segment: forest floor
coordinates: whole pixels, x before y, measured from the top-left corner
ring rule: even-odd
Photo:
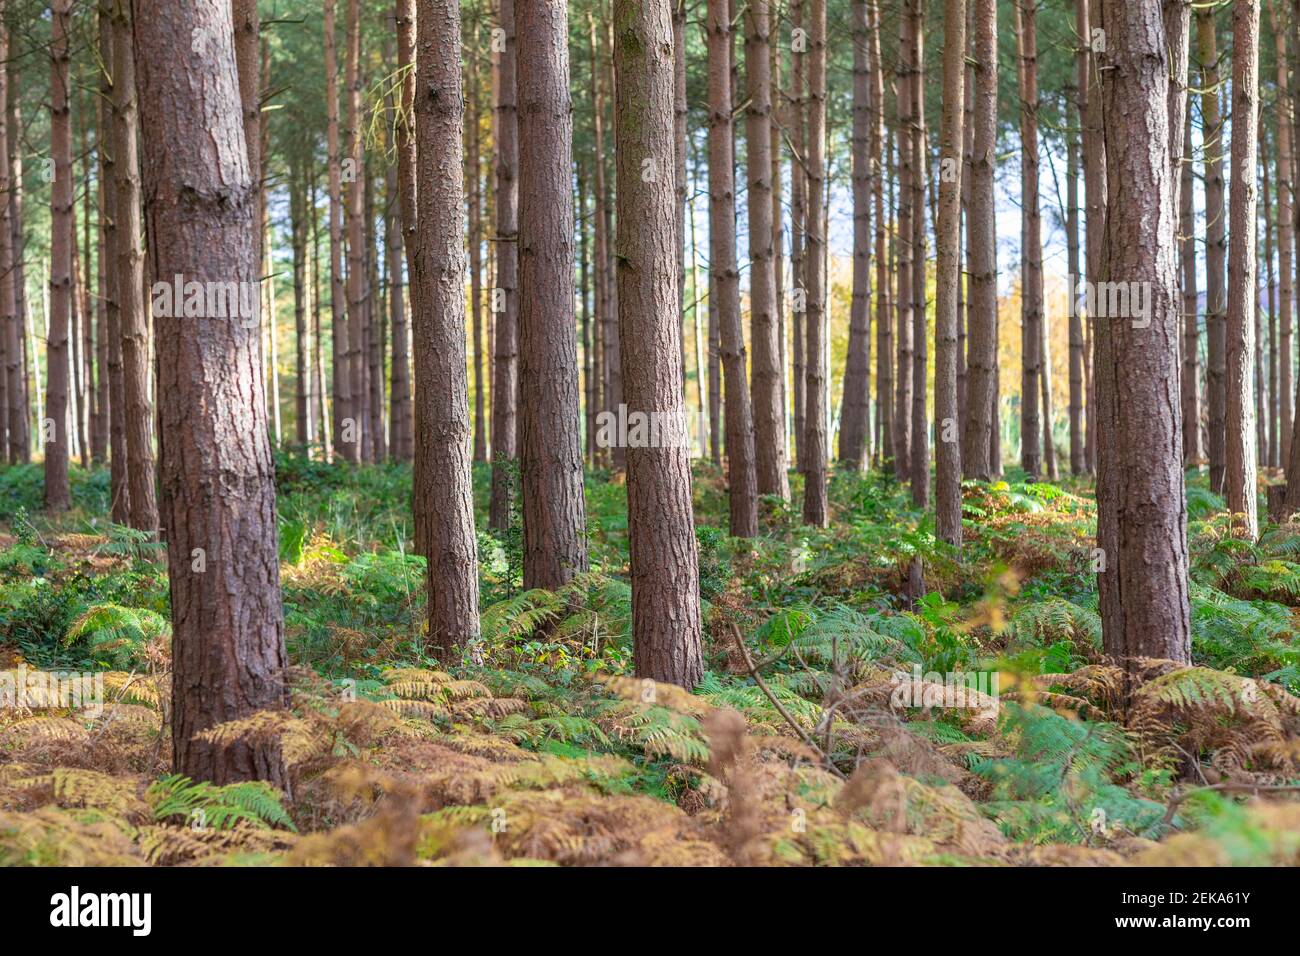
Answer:
[[[34,671],[92,673],[102,680],[104,706],[82,711],[27,693],[24,707],[0,708],[0,864],[583,864],[1298,865],[1300,857],[1300,617],[1300,525],[1268,526],[1258,544],[1234,539],[1220,499],[1189,478],[1194,667],[1150,660],[1137,687],[1101,659],[1093,561],[1094,504],[1087,484],[1005,482],[965,486],[966,544],[960,560],[934,538],[931,521],[910,507],[906,489],[878,475],[833,475],[831,529],[813,530],[770,501],[762,537],[746,542],[727,537],[725,481],[714,465],[696,465],[695,488],[708,673],[694,694],[632,678],[625,487],[600,471],[588,477],[590,570],[561,594],[520,591],[520,534],[480,535],[484,638],[457,666],[442,666],[423,653],[423,560],[409,553],[409,467],[347,468],[285,456],[278,460],[281,568],[294,707],[216,728],[212,738],[279,737],[291,774],[289,794],[258,783],[215,787],[170,776],[168,602],[164,556],[158,546],[107,519],[108,473],[73,470],[75,511],[51,523],[39,512],[41,471],[33,465],[0,473],[0,691]],[[905,599],[910,562],[922,561],[927,595]],[[485,528],[489,469],[475,466],[480,528]],[[944,679],[969,674],[980,691],[957,693]]]

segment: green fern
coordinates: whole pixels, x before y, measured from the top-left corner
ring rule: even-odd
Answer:
[[[264,781],[251,781],[217,786],[205,781],[196,783],[183,775],[169,775],[153,783],[146,792],[145,799],[152,809],[155,820],[162,821],[181,819],[191,824],[219,830],[231,828],[242,820],[263,829],[277,826],[297,831],[282,805],[279,791]]]
[[[116,669],[128,669],[139,664],[144,647],[150,640],[171,638],[171,626],[167,618],[149,609],[131,608],[116,604],[108,603],[93,606],[74,620],[64,636],[63,643],[66,648],[79,640],[85,640],[92,656],[109,664]]]

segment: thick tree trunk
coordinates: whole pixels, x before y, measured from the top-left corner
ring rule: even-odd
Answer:
[[[419,456],[428,466],[416,476],[415,496],[426,508],[430,644],[446,661],[479,635],[477,554],[472,493],[465,323],[465,275],[462,134],[465,107],[460,84],[460,13],[458,0],[435,0],[421,4],[416,27],[418,51],[416,89],[428,91],[413,100],[417,157],[416,272],[420,274],[413,303],[413,344]]]
[[[524,588],[558,589],[587,567],[584,531],[583,465],[579,427],[579,383],[574,315],[571,178],[572,126],[568,70],[566,5],[560,0],[538,0],[516,6],[518,76],[529,78],[519,86],[519,232],[520,450],[524,520]]]
[[[518,356],[518,127],[515,10],[515,0],[500,0],[499,15],[505,42],[499,54],[499,72],[497,112],[497,140],[496,247],[498,267],[497,286],[500,302],[495,306],[494,383],[492,406],[492,458],[493,464],[489,521],[490,528],[503,532],[509,528],[517,458]],[[594,411],[590,396],[591,376],[589,371],[587,413],[589,421],[594,421]],[[587,313],[584,309],[584,330],[587,326]]]
[[[935,449],[936,465],[935,510],[937,537],[959,548],[962,542],[961,452],[957,388],[959,287],[961,282],[961,206],[965,68],[966,58],[966,21],[965,0],[944,0],[943,102],[941,125],[939,204],[936,228],[937,268],[936,313],[935,419],[938,431]],[[945,166],[953,168],[953,177],[942,171]]]
[[[267,434],[264,372],[258,357],[259,327],[226,318],[157,317],[162,494],[173,629],[173,745],[176,772],[218,783],[257,778],[282,787],[287,784],[278,743],[245,740],[225,746],[196,739],[198,734],[219,724],[287,706],[286,660],[279,584],[273,464]],[[177,4],[160,0],[132,0],[132,15],[144,137],[143,163],[152,274],[210,283],[256,283],[258,270],[253,245],[256,205],[239,116],[238,81],[228,7],[216,2]],[[193,55],[194,37],[203,37],[203,54]]]
[[[1226,446],[1226,320],[1225,259],[1227,247],[1223,165],[1224,132],[1219,99],[1220,91],[1214,12],[1210,7],[1197,10],[1198,41],[1201,70],[1202,113],[1206,192],[1206,267],[1207,387],[1209,474],[1211,489],[1219,493],[1225,492]],[[1283,405],[1282,426],[1284,436],[1290,432],[1290,417],[1286,410],[1290,388],[1290,361],[1284,361],[1279,392]],[[1290,325],[1284,316],[1281,346],[1283,355],[1287,355],[1290,347]]]
[[[856,469],[864,468],[870,425],[870,388],[871,206],[872,197],[869,146],[871,126],[871,75],[869,51],[869,16],[867,0],[854,0],[852,8],[853,85],[852,124],[853,270],[848,349],[844,377],[839,436],[839,460]]]
[[[746,372],[746,355],[740,315],[739,274],[736,262],[736,244],[730,64],[731,33],[726,0],[708,0],[709,129],[710,266],[716,297],[722,363],[725,370],[725,411],[731,534],[737,537],[753,537],[757,532],[757,491],[754,452],[754,434]]]
[[[805,441],[803,471],[805,479],[803,519],[806,524],[824,528],[830,522],[827,496],[828,421],[825,396],[828,379],[826,339],[828,331],[827,302],[827,244],[826,177],[827,21],[826,0],[811,0],[809,11],[809,32],[807,137],[808,213],[804,262],[804,284],[807,296],[807,314]]]
[[[69,41],[72,0],[53,0],[51,7],[53,24],[51,41],[50,148],[54,166],[54,177],[50,194],[51,239],[50,308],[47,342],[47,396],[45,406],[45,420],[39,423],[44,432],[44,506],[51,512],[65,511],[71,507],[68,471],[72,435],[68,416],[69,326],[72,303],[72,245],[74,241],[72,219],[73,195],[71,156]]]
[[[1039,207],[1039,180],[1036,9],[1032,0],[1013,0],[1017,53],[1019,99],[1020,103],[1022,243],[1021,256],[1021,320],[1022,326],[1021,401],[1021,467],[1033,479],[1040,475],[1043,466],[1042,423],[1040,416],[1040,391],[1043,300],[1041,223]]]
[[[1111,318],[1097,323],[1098,477],[1098,540],[1104,565],[1098,579],[1105,653],[1131,667],[1138,657],[1166,658],[1185,663],[1190,661],[1187,524],[1178,400],[1178,301],[1176,223],[1169,152],[1167,96],[1170,66],[1162,28],[1160,0],[1103,0],[1100,26],[1105,29],[1106,49],[1099,57],[1108,189],[1102,281],[1135,282],[1151,291],[1143,318]]]
[[[691,494],[689,439],[681,380],[679,303],[675,252],[676,202],[675,180],[665,175],[643,176],[645,159],[657,170],[669,170],[674,162],[672,29],[669,0],[614,0],[616,90],[617,190],[621,205],[617,240],[623,379],[630,414],[647,413],[667,425],[659,443],[627,450],[628,519],[635,669],[637,676],[693,688],[703,675],[698,569]]]
[[[752,389],[757,490],[759,495],[774,495],[785,501],[789,496],[785,442],[784,411],[781,405],[782,366],[780,360],[772,236],[772,168],[771,145],[772,102],[769,45],[770,18],[768,0],[749,0],[746,10],[745,64],[748,102],[746,113],[748,233],[749,237]]]

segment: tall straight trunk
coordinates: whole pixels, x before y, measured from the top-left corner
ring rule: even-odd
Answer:
[[[1021,467],[1032,479],[1038,477],[1043,467],[1040,407],[1040,389],[1043,306],[1041,223],[1039,204],[1038,100],[1037,77],[1036,8],[1031,0],[1013,0],[1017,52],[1021,147],[1021,207],[1022,211],[1021,288],[1022,359],[1021,368]]]
[[[1206,287],[1208,444],[1210,486],[1217,493],[1225,492],[1226,446],[1226,314],[1225,259],[1227,247],[1223,165],[1223,127],[1219,97],[1218,53],[1213,8],[1200,8],[1197,12],[1199,58],[1201,69],[1203,144],[1206,190]],[[1284,437],[1290,432],[1290,416],[1287,410],[1291,385],[1290,362],[1283,360],[1279,392],[1282,408],[1281,424]],[[1289,354],[1291,331],[1284,316],[1281,345],[1283,357]],[[1283,438],[1284,453],[1289,439]]]
[[[518,129],[515,0],[499,0],[499,23],[505,40],[499,54],[497,117],[496,221],[497,291],[500,301],[496,305],[492,410],[492,477],[489,526],[502,533],[509,528],[514,485],[513,473],[517,456],[518,356]],[[591,375],[588,371],[587,419],[594,419],[591,397]],[[584,308],[584,330],[588,325],[589,312]]]
[[[385,411],[386,397],[384,372],[389,333],[386,306],[380,293],[382,288],[378,244],[378,221],[376,190],[379,180],[377,173],[371,170],[366,179],[365,204],[368,287],[371,291],[367,311],[369,335],[366,341],[367,378],[369,397],[371,448],[374,462],[387,460],[389,453]]]
[[[21,363],[22,348],[18,333],[19,327],[15,297],[13,263],[14,254],[11,205],[12,185],[9,158],[10,132],[6,107],[9,95],[8,71],[0,66],[0,388],[4,388],[0,400],[0,461],[8,454],[13,464],[19,460],[14,447],[21,428],[16,419],[22,408],[21,377],[24,373]],[[9,33],[5,0],[0,0],[0,64],[7,64],[9,57]]]
[[[102,257],[96,254],[92,238],[92,164],[95,160],[89,145],[89,129],[93,122],[94,96],[89,94],[84,98],[82,130],[83,261],[84,265],[83,300],[83,358],[86,395],[88,448],[83,448],[83,458],[100,466],[107,460],[106,403],[101,401],[101,395],[106,394],[106,382],[97,346],[103,335],[103,313],[102,304],[103,264]],[[96,151],[102,146],[97,141]],[[92,261],[95,265],[92,278]]]
[[[1276,276],[1274,254],[1274,217],[1270,186],[1269,158],[1267,154],[1268,140],[1266,127],[1262,127],[1260,133],[1260,162],[1262,193],[1262,222],[1264,233],[1264,258],[1265,286],[1267,290],[1267,364],[1260,363],[1259,373],[1263,384],[1263,402],[1256,401],[1261,413],[1261,420],[1264,428],[1263,447],[1264,453],[1260,458],[1261,467],[1279,468],[1280,452],[1278,438],[1278,417],[1276,411],[1277,372],[1277,305],[1275,293]],[[1262,347],[1263,332],[1257,338],[1257,353]]]
[[[650,159],[655,169],[667,170],[674,161],[671,0],[614,0],[616,95],[617,191],[622,207],[618,216],[619,292],[624,392],[631,412],[655,412],[674,424],[672,439],[656,447],[632,447],[627,454],[628,520],[635,674],[692,689],[704,675],[698,565],[693,516],[688,432],[682,391],[678,267],[674,240],[678,206],[675,181],[665,176],[644,177],[643,160]]]
[[[808,11],[810,55],[808,59],[807,166],[808,201],[805,251],[803,267],[807,302],[805,444],[802,462],[805,480],[803,518],[806,524],[824,528],[829,522],[827,491],[828,425],[825,395],[828,379],[827,356],[827,245],[826,179],[827,23],[826,0],[812,0]]]
[[[584,533],[583,464],[579,431],[579,383],[574,315],[571,179],[572,127],[568,70],[566,5],[560,0],[541,0],[516,6],[518,76],[529,78],[519,86],[519,222],[520,448],[524,521],[524,588],[558,589],[587,567]]]
[[[701,321],[700,304],[705,295],[701,291],[699,264],[699,245],[696,224],[696,203],[693,195],[688,201],[688,227],[690,238],[690,250],[692,301],[692,322],[694,329],[697,411],[699,425],[700,458],[708,457],[714,434],[710,430],[712,420],[706,410],[706,382],[709,357],[705,344],[707,335],[708,315]]]
[[[347,154],[342,177],[345,190],[347,246],[346,305],[346,351],[343,357],[342,373],[348,380],[348,413],[356,437],[348,460],[364,460],[371,440],[368,413],[369,404],[363,368],[363,348],[370,298],[366,259],[364,196],[365,168],[361,122],[362,80],[360,70],[360,0],[347,0],[346,14],[345,89],[346,104]]]
[[[231,0],[231,11],[234,30],[234,50],[239,83],[240,106],[255,206],[258,211],[255,217],[254,251],[260,279],[264,260],[264,232],[263,224],[265,199],[262,180],[263,155],[261,126],[262,118],[260,99],[261,85],[261,66],[259,44],[260,22],[257,0]]]
[[[1278,310],[1281,316],[1281,347],[1280,379],[1277,386],[1281,462],[1290,462],[1293,403],[1291,379],[1296,266],[1300,264],[1292,258],[1297,237],[1295,217],[1299,208],[1295,201],[1292,163],[1297,150],[1294,140],[1293,112],[1294,108],[1288,83],[1287,28],[1285,10],[1279,10],[1281,3],[1274,3],[1270,9],[1277,72],[1275,114],[1277,121],[1276,177],[1278,238]],[[1293,34],[1298,25],[1293,19],[1290,25]]]
[[[959,548],[962,542],[961,455],[957,386],[959,289],[961,281],[961,211],[963,132],[965,117],[964,93],[966,53],[966,21],[965,0],[944,0],[943,105],[941,120],[941,163],[950,163],[956,176],[941,175],[936,230],[937,270],[935,352],[935,420],[939,430],[935,447],[936,469],[935,500],[937,537]]]
[[[144,250],[141,244],[141,183],[139,169],[139,115],[136,88],[133,31],[138,25],[129,19],[125,1],[119,0],[113,21],[115,118],[117,229],[116,243],[123,374],[123,413],[129,462],[130,526],[152,533],[160,527],[155,485],[156,480],[152,438],[152,413],[149,388],[151,371],[149,337],[149,317],[145,300]]]
[[[807,141],[806,124],[807,48],[806,11],[812,0],[789,0],[792,31],[791,59],[792,63],[791,98],[789,115],[790,137],[792,149],[791,168],[791,263],[792,285],[796,288],[791,305],[793,400],[792,423],[794,434],[795,462],[799,472],[803,474],[805,461],[806,387],[805,351],[806,291],[804,265],[808,195],[806,152]]]
[[[974,32],[974,0],[964,2],[965,18],[965,49],[962,73],[963,103],[960,211],[962,220],[959,228],[959,253],[960,257],[957,301],[958,317],[957,344],[957,427],[959,450],[964,444],[963,430],[967,419],[967,401],[969,372],[967,363],[969,304],[968,299],[970,260],[966,224],[969,220],[971,200],[971,169],[973,161],[974,119],[974,72],[971,54]]]
[[[1267,368],[1265,352],[1265,310],[1256,294],[1253,306],[1254,328],[1253,382],[1255,411],[1256,457],[1258,469],[1268,467],[1270,453],[1267,378]],[[1268,233],[1269,228],[1268,163],[1266,130],[1261,121],[1258,136],[1258,170],[1262,181],[1263,197],[1259,224],[1264,227],[1265,257],[1271,256],[1271,239]],[[1264,276],[1268,287],[1267,310],[1270,314],[1276,310],[1276,304],[1272,288],[1273,276],[1272,262],[1269,261]]]
[[[483,199],[481,183],[481,83],[478,59],[471,54],[465,64],[468,92],[466,123],[467,134],[466,181],[466,199],[468,214],[468,247],[469,253],[471,334],[474,395],[474,418],[473,457],[475,461],[487,461],[488,450],[484,402],[485,388],[483,345],[482,285],[483,281]],[[477,36],[470,36],[469,50],[477,48]]]
[[[1185,111],[1183,160],[1180,172],[1181,183],[1179,193],[1180,219],[1180,252],[1181,260],[1183,330],[1181,396],[1182,433],[1185,462],[1189,465],[1202,459],[1200,427],[1201,411],[1198,312],[1196,237],[1193,190],[1195,181],[1192,168],[1191,129],[1191,109]]]
[[[782,145],[788,110],[782,110],[780,17],[774,16],[771,22],[771,40],[768,45],[770,61],[770,85],[771,109],[769,126],[772,191],[771,237],[773,256],[774,312],[778,353],[778,401],[780,413],[780,442],[787,472],[790,466],[788,432],[789,387],[788,382],[788,334],[785,313],[786,294],[785,289],[786,276],[784,257],[784,202],[782,178]],[[788,473],[785,485],[788,491]]]
[[[403,270],[403,233],[397,171],[394,165],[388,164],[385,178],[387,214],[385,221],[385,250],[389,297],[388,303],[392,338],[389,421],[390,455],[395,461],[410,461],[412,456],[411,388],[409,342],[410,334],[407,319],[406,285]],[[390,140],[395,140],[395,127],[390,127]]]
[[[897,204],[890,203],[896,211],[896,265],[892,271],[896,277],[896,365],[893,426],[894,474],[900,480],[908,479],[912,472],[911,464],[913,385],[913,325],[912,321],[913,217],[919,211],[914,209],[912,181],[919,172],[914,168],[915,154],[911,145],[916,125],[912,74],[917,69],[914,38],[915,20],[910,10],[920,0],[904,0],[899,16],[900,32],[899,55],[896,73],[896,93],[898,120],[897,141]]]
[[[624,405],[621,363],[621,343],[616,273],[615,224],[616,199],[613,178],[605,176],[604,226],[606,238],[605,256],[598,261],[606,276],[607,301],[604,322],[604,365],[607,375],[606,406],[614,412]],[[604,103],[613,101],[616,94],[616,83],[613,71],[613,50],[612,21],[608,21],[602,39],[604,46],[600,60],[600,68],[603,78],[601,116],[604,120]],[[615,470],[622,471],[626,466],[626,450],[621,443],[615,443],[611,449],[610,464]],[[597,158],[603,171],[606,160],[604,153],[598,151]],[[617,151],[617,142],[612,144],[612,151]]]
[[[768,0],[749,0],[745,15],[746,120],[748,233],[749,237],[752,397],[757,489],[759,495],[773,495],[785,500],[789,495],[781,388],[783,371],[780,360],[772,234],[772,163],[771,150],[772,94],[769,47],[770,18]]]
[[[348,291],[343,262],[344,236],[342,192],[344,158],[340,146],[336,41],[335,0],[324,0],[324,66],[326,77],[327,146],[327,166],[329,199],[330,275],[332,332],[333,449],[346,460],[354,463],[359,460],[360,441],[353,409],[353,397],[349,362]],[[416,515],[417,551],[423,532],[418,509]],[[349,155],[349,170],[355,174],[354,161]],[[420,470],[421,464],[417,457],[416,470]]]
[[[1098,541],[1105,564],[1098,578],[1104,647],[1107,655],[1133,670],[1140,656],[1190,662],[1190,628],[1186,507],[1178,403],[1178,296],[1174,195],[1169,148],[1167,96],[1170,70],[1162,29],[1160,0],[1103,0],[1100,27],[1105,29],[1106,51],[1099,56],[1108,188],[1102,280],[1148,283],[1150,308],[1143,321],[1109,319],[1096,323],[1098,428]]]
[[[396,91],[399,104],[393,126],[397,173],[396,184],[407,282],[405,298],[409,299],[411,325],[401,331],[401,375],[407,384],[399,386],[398,330],[394,324],[394,410],[400,402],[406,410],[399,453],[402,460],[414,460],[414,470],[421,469],[422,449],[415,437],[420,430],[420,407],[408,398],[414,386],[407,343],[412,337],[415,321],[415,308],[428,300],[416,286],[420,278],[415,263],[418,251],[417,156],[414,134],[415,62],[415,0],[397,0],[395,11],[397,39],[397,62],[404,78]],[[422,539],[422,529],[427,526],[425,506],[415,501],[414,508],[417,546]]]
[[[681,344],[682,388],[686,390],[686,312],[685,308],[686,258],[687,146],[689,111],[687,96],[686,0],[671,0],[673,50],[674,172],[675,196],[675,234],[678,275],[678,299],[679,337]],[[777,143],[775,123],[769,120],[770,145]]]
[[[925,116],[924,13],[926,0],[915,0],[910,10],[914,22],[910,35],[913,46],[912,101],[914,122],[911,139],[913,157],[912,196],[912,258],[911,285],[912,357],[910,471],[911,499],[915,508],[929,507],[930,477],[929,426],[927,414],[927,393],[928,342],[926,312],[926,240],[925,219],[928,160],[928,134]],[[913,578],[919,578],[919,563],[913,563]],[[913,597],[919,593],[914,586]]]
[[[593,157],[595,201],[594,221],[594,261],[597,299],[596,320],[600,327],[602,340],[601,361],[602,402],[599,410],[617,413],[621,400],[621,369],[617,353],[617,339],[610,336],[617,326],[617,316],[613,314],[613,294],[610,286],[612,277],[606,265],[610,257],[608,227],[611,220],[606,208],[609,198],[606,180],[605,155],[605,88],[602,80],[600,34],[594,14],[588,13],[590,48],[590,90],[593,107],[594,153]],[[602,458],[614,459],[615,450],[602,448]]]
[[[868,150],[872,167],[872,184],[874,211],[875,311],[877,340],[876,361],[876,386],[875,463],[882,468],[892,457],[892,415],[893,361],[892,310],[886,249],[887,238],[884,199],[884,181],[887,171],[885,125],[884,67],[881,56],[880,37],[881,10],[879,0],[868,0],[868,62],[870,73],[870,123],[868,139]]]
[[[581,344],[582,384],[586,448],[586,459],[594,465],[596,460],[597,446],[596,437],[597,433],[596,418],[599,392],[595,378],[598,367],[595,354],[597,329],[593,320],[595,292],[595,278],[591,260],[591,232],[587,224],[590,215],[588,211],[589,176],[586,164],[579,161],[576,165],[578,246],[580,293],[582,313]]]
[[[307,165],[309,222],[310,226],[310,273],[312,313],[311,317],[312,329],[311,333],[312,351],[311,364],[313,419],[317,425],[324,460],[332,460],[333,448],[333,436],[329,414],[329,403],[326,398],[325,368],[321,322],[320,241],[320,218],[317,213],[317,182],[314,162],[309,157]]]
[[[1069,349],[1069,410],[1070,469],[1073,476],[1086,473],[1083,427],[1085,374],[1084,369],[1084,340],[1083,319],[1073,295],[1073,288],[1080,273],[1079,198],[1078,194],[1079,152],[1078,138],[1072,128],[1067,134],[1067,207],[1066,211],[1068,274],[1067,296],[1069,296],[1068,321]]]
[[[306,186],[298,166],[291,167],[290,206],[294,307],[295,355],[294,384],[295,430],[296,444],[305,452],[310,445],[312,429],[309,388],[308,367],[310,348],[307,318],[309,309],[309,291],[307,286],[306,251],[307,230],[306,217]]]
[[[16,322],[17,349],[8,350],[6,384],[7,390],[18,389],[17,401],[13,391],[9,391],[9,455],[11,463],[25,463],[30,459],[31,443],[29,415],[33,399],[27,375],[27,298],[25,274],[25,238],[23,208],[23,173],[21,141],[20,79],[18,61],[11,59],[7,65],[8,97],[5,105],[9,139],[9,163],[12,188],[10,195],[10,213],[14,307]],[[30,356],[34,367],[36,357],[33,352]]]
[[[104,144],[100,157],[100,186],[102,213],[100,258],[105,264],[105,370],[108,381],[108,391],[111,519],[117,524],[128,524],[130,516],[130,498],[127,478],[128,456],[124,415],[125,403],[125,387],[122,363],[120,284],[117,263],[117,213],[115,120],[116,98],[114,91],[113,32],[112,24],[114,0],[100,0],[98,11],[98,37],[100,58],[104,65],[100,80],[99,127]]]
[[[72,245],[74,241],[72,219],[73,195],[71,161],[71,132],[69,94],[69,40],[72,0],[53,0],[51,6],[53,23],[51,44],[50,145],[55,177],[51,186],[50,215],[51,219],[50,306],[47,341],[47,395],[45,405],[46,419],[39,423],[44,431],[44,506],[51,512],[65,511],[71,507],[68,471],[71,439],[68,418],[68,357],[72,286]]]
[[[962,463],[966,477],[988,479],[993,475],[992,439],[997,427],[997,277],[994,183],[996,156],[998,63],[997,58],[997,0],[971,0],[975,4],[973,49],[974,71],[974,105],[970,213],[968,221],[969,289],[967,400],[967,419],[963,434]]]
[[[853,270],[848,350],[845,369],[839,435],[839,460],[856,469],[864,468],[870,427],[870,388],[871,207],[872,195],[869,151],[871,124],[871,75],[869,51],[869,16],[867,0],[853,0],[852,9],[853,82],[852,121]]]
[[[416,27],[418,52],[416,89],[438,90],[438,96],[416,96],[414,103],[417,191],[415,270],[421,275],[413,290],[413,346],[418,430],[416,439],[428,467],[416,476],[415,497],[427,507],[427,545],[429,645],[446,661],[479,635],[477,554],[472,493],[465,323],[465,278],[462,134],[465,107],[460,84],[460,13],[458,0],[437,0],[421,4]]]
[[[1094,27],[1100,29],[1100,0],[1075,0],[1079,34],[1089,41],[1077,59],[1080,109],[1083,120],[1082,136],[1086,211],[1086,282],[1095,284],[1100,277],[1103,259],[1107,192],[1105,149],[1102,133],[1103,123],[1099,51],[1092,45],[1104,37],[1104,32],[1094,35]],[[1085,316],[1084,334],[1091,346],[1085,353],[1085,379],[1087,431],[1085,437],[1085,453],[1089,472],[1095,473],[1097,465],[1097,417],[1095,357],[1097,353],[1096,317],[1090,313]],[[1080,290],[1076,288],[1070,292],[1076,295]]]
[[[1255,347],[1255,316],[1258,301],[1256,249],[1257,207],[1256,181],[1258,161],[1257,132],[1259,81],[1259,0],[1239,0],[1233,6],[1233,58],[1232,101],[1233,131],[1231,147],[1230,243],[1228,265],[1227,372],[1226,499],[1235,524],[1252,539],[1258,536],[1255,413],[1253,402]]]
[[[725,371],[725,418],[730,507],[730,530],[734,537],[753,537],[757,532],[757,490],[754,454],[754,434],[746,372],[746,356],[740,314],[739,274],[736,262],[736,243],[730,64],[731,31],[726,0],[708,0],[709,152],[710,266],[716,298],[721,358]]]
[[[244,739],[228,745],[199,740],[196,735],[216,725],[289,704],[278,566],[274,470],[267,432],[264,371],[258,353],[259,328],[226,319],[182,319],[159,316],[157,320],[162,496],[173,628],[172,739],[176,772],[218,784],[256,778],[287,787],[279,741]],[[152,275],[181,275],[203,282],[256,282],[258,271],[254,247],[256,202],[245,153],[230,16],[221,4],[132,0],[142,125],[151,132],[142,141]],[[194,36],[205,37],[203,54],[191,55]],[[220,154],[211,143],[227,143],[230,153]]]

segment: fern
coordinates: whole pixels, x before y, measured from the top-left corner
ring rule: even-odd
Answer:
[[[110,603],[95,605],[78,617],[69,628],[64,638],[64,646],[70,646],[79,640],[85,640],[92,655],[111,664],[115,669],[126,670],[140,663],[145,645],[152,640],[168,640],[171,635],[170,622],[160,614],[147,609],[132,608]]]
[[[182,775],[169,775],[152,784],[146,792],[145,799],[150,806],[155,820],[162,821],[181,819],[200,828],[227,829],[242,821],[264,828],[279,826],[291,830],[296,830],[292,821],[282,806],[279,792],[265,781],[251,781],[217,786],[205,781],[197,783]]]

